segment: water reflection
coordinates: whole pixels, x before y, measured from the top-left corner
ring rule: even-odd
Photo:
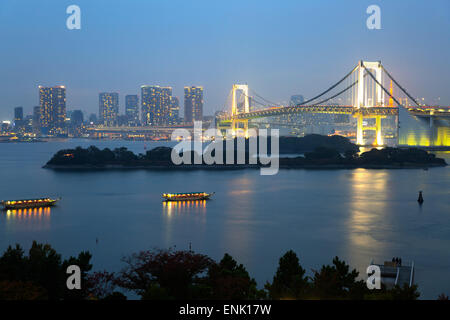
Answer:
[[[243,175],[236,176],[227,183],[226,188],[228,190],[228,199],[225,204],[224,211],[227,215],[223,227],[223,246],[236,255],[245,256],[249,256],[251,252],[251,242],[253,239],[252,230],[252,226],[255,222],[253,216],[257,213],[255,209],[255,205],[253,200],[255,187],[255,180],[249,177],[250,173],[247,172]]]
[[[42,207],[40,208],[34,208],[18,209],[8,210],[5,212],[6,220],[6,225],[10,228],[14,228],[18,227],[36,230],[40,230],[49,229],[50,227],[51,207]]]
[[[348,251],[350,257],[355,258],[363,256],[367,254],[367,259],[373,254],[384,250],[386,244],[382,239],[387,235],[381,234],[377,234],[380,230],[387,231],[390,230],[384,230],[388,222],[389,217],[387,213],[387,200],[389,192],[387,185],[388,183],[389,175],[387,171],[381,171],[362,169],[356,169],[351,172],[349,184],[350,188],[349,197],[350,214],[347,224],[349,238]]]
[[[192,200],[188,201],[165,201],[162,203],[163,219],[164,228],[163,237],[164,245],[168,248],[173,246],[176,238],[180,237],[180,232],[190,231],[194,232],[196,237],[200,236],[205,231],[207,206],[206,208],[206,200]],[[189,243],[193,240],[193,236],[189,236]],[[187,228],[186,226],[191,226]]]
[[[192,213],[197,214],[206,214],[206,200],[192,200],[188,201],[163,201],[163,212],[166,216],[170,218],[175,215],[179,215]]]

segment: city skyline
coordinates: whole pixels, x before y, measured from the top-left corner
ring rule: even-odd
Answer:
[[[397,306],[395,301],[450,300],[449,264],[450,231],[450,90],[450,0],[281,0],[188,1],[184,0],[1,0],[0,9],[0,179],[0,235],[0,301],[90,301],[90,305],[125,304],[128,299],[150,304],[150,313],[180,319],[237,317],[283,319],[300,318],[302,301],[332,301],[331,314],[351,313],[347,305],[376,301]]]
[[[68,108],[82,110],[88,114],[95,113],[98,92],[117,92],[121,95],[134,94],[141,84],[152,83],[174,87],[173,96],[181,97],[184,85],[203,85],[205,90],[204,114],[213,114],[224,106],[231,83],[246,83],[271,100],[287,101],[291,95],[301,94],[308,98],[317,93],[317,88],[324,87],[333,82],[359,59],[383,61],[405,87],[409,88],[414,96],[425,97],[432,105],[438,97],[444,106],[450,104],[450,96],[446,89],[450,74],[449,66],[438,63],[445,60],[449,47],[449,22],[445,15],[450,6],[447,1],[435,1],[432,6],[415,1],[377,2],[382,12],[382,30],[368,30],[364,24],[368,16],[365,11],[371,1],[355,1],[345,6],[326,1],[311,3],[286,2],[282,5],[251,1],[239,4],[240,10],[233,11],[223,4],[203,2],[188,5],[182,2],[160,3],[129,1],[124,4],[78,1],[83,14],[82,30],[68,30],[65,25],[67,3],[52,5],[29,2],[25,9],[11,1],[3,1],[0,7],[5,14],[2,18],[0,35],[10,48],[0,53],[0,63],[4,72],[0,81],[0,120],[11,119],[10,111],[13,106],[23,106],[26,114],[30,113],[37,100],[35,89],[38,85],[65,85],[68,89]],[[41,33],[60,39],[57,45],[42,46],[35,41]],[[148,30],[157,30],[153,41],[143,43],[140,39]],[[131,13],[138,15],[132,24],[128,22]],[[107,45],[103,47],[95,40],[102,37]],[[146,14],[154,18],[151,23],[142,18]],[[315,29],[314,35],[306,32],[310,27]],[[129,43],[125,46],[120,45],[126,38]],[[15,19],[20,12],[24,20]],[[33,52],[40,62],[30,56]],[[268,24],[263,21],[275,21]]]

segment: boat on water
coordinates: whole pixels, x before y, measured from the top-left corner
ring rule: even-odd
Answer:
[[[165,193],[161,196],[166,200],[164,201],[181,201],[202,200],[208,200],[214,193],[199,192],[196,192],[192,193]]]
[[[48,198],[40,198],[38,199],[34,199],[12,200],[5,200],[0,202],[0,204],[4,207],[2,208],[6,210],[13,209],[33,208],[40,207],[47,207],[55,205],[61,198],[54,199]]]

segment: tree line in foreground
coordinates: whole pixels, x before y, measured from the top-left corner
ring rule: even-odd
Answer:
[[[134,293],[144,300],[199,299],[237,300],[274,299],[329,299],[348,300],[359,299],[415,300],[419,297],[418,286],[395,287],[391,289],[369,290],[364,280],[358,280],[359,273],[337,257],[332,260],[332,264],[323,266],[318,270],[312,270],[312,276],[306,276],[306,270],[301,266],[297,254],[291,250],[286,252],[279,260],[278,267],[272,281],[265,284],[263,289],[258,289],[257,284],[242,264],[238,264],[228,253],[218,262],[205,255],[190,251],[162,250],[156,249],[138,252],[122,258],[125,267],[116,273],[106,271],[92,272],[91,253],[83,251],[76,257],[63,258],[50,245],[33,242],[27,256],[21,245],[9,246],[0,258],[0,300],[88,299],[97,300],[126,299],[126,293]],[[69,290],[66,285],[67,274],[66,270],[69,265],[78,265],[81,270],[81,289]],[[444,294],[438,299],[449,299]]]

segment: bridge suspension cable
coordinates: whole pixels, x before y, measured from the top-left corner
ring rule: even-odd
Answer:
[[[369,69],[364,66],[364,63],[363,66],[365,70],[374,81],[383,89],[385,93],[389,95],[399,106],[404,107],[389,91],[385,88],[384,87],[375,77],[369,70]]]
[[[254,94],[263,100],[272,104],[269,104],[271,105],[265,104],[259,101],[253,97],[251,97],[247,95],[243,92],[242,91],[242,95],[243,95],[248,98],[251,99],[252,102],[255,102],[260,105],[266,107],[276,107],[280,104],[272,103],[268,100],[265,99],[259,95],[253,90],[252,90]]]
[[[269,104],[268,106],[279,106],[279,104],[273,102],[268,100],[261,96],[255,91],[252,89],[250,89],[255,95],[256,96],[258,97]]]
[[[300,105],[305,105],[319,98],[329,92],[335,88],[349,77],[358,67],[359,66],[355,66],[352,70],[336,83],[332,86],[318,95],[306,101],[305,101]],[[252,102],[254,102],[262,106],[269,107],[276,107],[280,106],[280,105],[271,101],[266,99],[253,90],[251,90],[254,94],[254,95],[269,104],[262,103],[253,97],[249,97],[244,92],[243,95],[247,97],[252,99]],[[323,100],[317,103],[313,104],[313,106],[323,103],[332,99],[336,97],[345,92],[354,86],[357,83],[357,79],[356,81],[347,87],[343,90],[329,98]]]
[[[335,84],[320,94],[308,100],[303,102],[301,105],[305,105],[313,101],[327,93],[336,87],[350,76],[358,67],[359,66],[355,66],[351,71]]]
[[[382,64],[381,67],[391,80],[407,95],[416,105],[420,107],[420,106],[417,102],[415,98],[414,98],[398,83],[390,74],[384,67]]]
[[[342,94],[353,87],[358,83],[358,80],[356,80],[350,85],[346,87],[346,88],[332,96],[328,98],[318,102],[314,104],[312,104],[312,106],[316,106],[324,103]]]

